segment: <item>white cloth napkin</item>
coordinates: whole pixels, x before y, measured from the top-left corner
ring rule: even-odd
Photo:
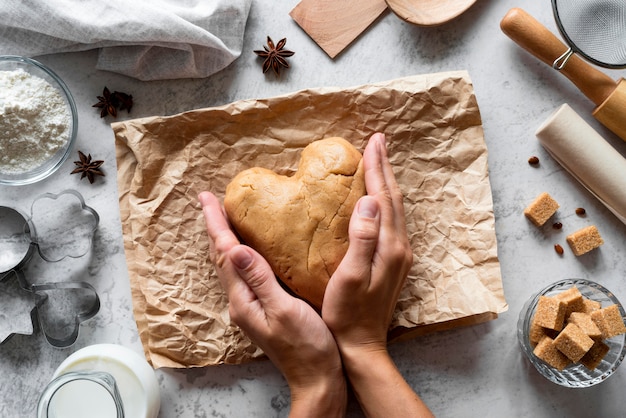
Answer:
[[[244,32],[251,4],[251,0],[64,0],[31,0],[9,1],[0,1],[0,55],[34,56],[52,53],[99,49],[97,68],[123,74],[142,80],[147,80],[206,77],[226,67],[241,54]]]

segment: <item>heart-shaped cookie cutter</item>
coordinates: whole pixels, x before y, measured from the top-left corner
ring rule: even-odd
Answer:
[[[76,341],[80,324],[98,313],[100,307],[100,300],[93,286],[85,282],[60,282],[29,285],[23,270],[36,251],[45,262],[57,262],[69,257],[77,259],[89,253],[99,221],[99,214],[86,204],[81,194],[74,190],[66,190],[58,194],[44,193],[32,202],[30,217],[26,217],[16,209],[0,205],[0,345],[16,334],[31,335],[39,328],[49,343],[56,347],[68,347]],[[68,216],[60,216],[61,211]]]

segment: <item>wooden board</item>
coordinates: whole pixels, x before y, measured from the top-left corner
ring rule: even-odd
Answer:
[[[374,22],[387,8],[386,0],[302,0],[289,14],[302,28],[330,57],[334,58],[350,44]]]

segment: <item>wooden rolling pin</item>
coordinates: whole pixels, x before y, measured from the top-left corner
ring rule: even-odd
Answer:
[[[626,191],[623,186],[626,178],[626,159],[567,104],[563,104],[537,129],[536,135],[540,142],[556,161],[623,222],[626,224]]]
[[[558,71],[564,75],[587,97],[597,106],[591,114],[605,126],[626,141],[626,80],[622,79],[615,81],[574,54],[569,59],[563,68]],[[523,10],[518,8],[513,8],[503,18],[500,25],[502,31],[520,46],[545,63],[552,66],[556,59],[568,50],[568,47],[543,25]]]

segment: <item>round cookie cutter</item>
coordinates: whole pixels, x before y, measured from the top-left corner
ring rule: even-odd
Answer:
[[[100,309],[99,298],[93,286],[85,282],[60,282],[29,285],[23,270],[36,252],[45,262],[58,262],[68,257],[75,258],[83,257],[89,252],[99,221],[99,216],[95,210],[85,204],[83,197],[77,191],[67,190],[57,194],[46,193],[36,198],[32,204],[29,218],[16,209],[0,205],[0,345],[16,334],[31,335],[39,328],[49,343],[56,347],[68,347],[76,341],[80,323],[94,316]]]

